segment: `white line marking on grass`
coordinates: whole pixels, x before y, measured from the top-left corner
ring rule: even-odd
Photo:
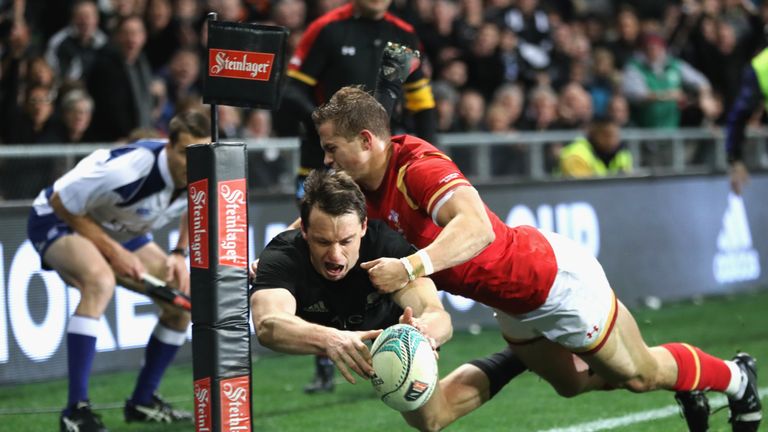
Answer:
[[[606,430],[610,430],[615,428],[658,419],[667,417],[679,414],[679,409],[677,405],[670,405],[662,408],[638,412],[618,417],[608,418],[593,421],[563,428],[556,428],[544,430],[539,432],[589,432]],[[718,394],[710,398],[710,406],[713,411],[727,404],[725,396]],[[768,393],[768,387],[758,389],[763,400]]]

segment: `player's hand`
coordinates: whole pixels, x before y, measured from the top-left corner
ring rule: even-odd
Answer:
[[[420,54],[418,50],[414,50],[404,45],[388,42],[383,51],[380,72],[380,76],[385,80],[401,84],[420,66]]]
[[[249,269],[249,277],[251,282],[255,281],[257,272],[259,259],[256,259],[250,264]]]
[[[373,376],[372,357],[367,345],[363,342],[369,340],[373,341],[383,330],[370,330],[368,331],[337,331],[327,343],[326,354],[334,363],[344,378],[354,385],[356,381],[349,369],[353,370],[356,374],[365,379]]]
[[[187,295],[190,293],[190,280],[185,257],[179,254],[173,253],[168,255],[166,262],[166,278],[165,282],[169,284],[175,284],[178,290]]]
[[[129,251],[121,247],[118,247],[109,258],[109,261],[116,274],[125,277],[130,278],[137,281],[141,281],[141,275],[147,272],[143,264],[138,257]]]
[[[399,259],[393,258],[379,258],[375,260],[361,263],[361,268],[368,271],[369,277],[371,281],[378,290],[385,293],[392,293],[405,287],[409,281],[407,271]]]
[[[746,167],[742,161],[734,161],[730,167],[730,183],[731,189],[736,195],[741,195],[745,186],[749,183],[749,173]]]
[[[403,314],[399,318],[399,324],[405,324],[410,325],[414,327],[428,340],[437,360],[439,360],[439,355],[437,350],[438,344],[436,340],[427,333],[429,329],[427,323],[413,316],[413,309],[408,305],[404,310]]]

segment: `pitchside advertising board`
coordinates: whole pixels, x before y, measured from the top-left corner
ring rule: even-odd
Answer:
[[[646,296],[656,296],[663,300],[685,299],[696,295],[724,294],[767,284],[766,262],[768,252],[768,211],[768,175],[754,175],[743,199],[730,195],[725,177],[694,177],[614,180],[527,185],[479,187],[481,195],[501,219],[512,225],[524,223],[559,232],[577,240],[600,259],[614,288],[625,303],[637,306]],[[66,376],[65,327],[80,297],[76,290],[65,285],[55,273],[41,271],[36,253],[25,237],[28,207],[0,208],[0,333],[0,383],[25,382]],[[101,322],[94,367],[97,371],[129,369],[138,370],[145,345],[156,321],[156,309],[146,297],[119,287]],[[249,262],[260,252],[264,244],[297,217],[293,198],[288,195],[276,197],[252,197],[248,211]],[[441,294],[457,330],[474,324],[494,326],[494,321],[488,309],[464,298]],[[155,241],[163,247],[174,245],[177,234],[173,225],[155,233]],[[185,344],[179,356],[180,362],[191,358],[190,344]],[[237,401],[237,383],[223,389]],[[210,388],[203,383],[198,388],[200,396],[210,395]],[[253,349],[263,350],[254,342]]]

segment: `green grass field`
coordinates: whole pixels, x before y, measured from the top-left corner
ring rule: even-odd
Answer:
[[[546,383],[528,373],[513,381],[489,403],[452,425],[450,431],[578,431],[601,430],[636,431],[686,431],[686,426],[673,407],[672,393],[660,392],[638,395],[623,391],[592,393],[569,399],[560,398]],[[302,387],[312,374],[311,357],[270,355],[255,359],[253,370],[253,397],[254,431],[396,431],[408,429],[398,414],[376,399],[368,382],[352,385],[339,381],[334,394],[307,396],[302,393]],[[690,303],[666,305],[660,310],[634,310],[635,315],[649,345],[673,341],[688,341],[715,355],[729,358],[738,350],[745,350],[756,356],[762,369],[760,385],[764,390],[768,383],[768,290],[731,297],[707,299],[697,305]],[[58,411],[66,396],[66,381],[57,381],[0,388],[0,431],[57,431]],[[91,398],[111,431],[192,431],[192,426],[152,426],[124,423],[122,419],[122,398],[131,392],[136,372],[97,375],[92,378]],[[503,343],[496,330],[486,329],[479,336],[460,332],[441,351],[440,367],[442,376],[461,363],[503,348]],[[161,394],[183,407],[192,409],[191,365],[179,365],[170,369],[161,387]],[[712,415],[712,431],[730,431],[727,408]],[[605,423],[601,426],[587,423],[613,418],[621,418],[625,423]],[[656,418],[648,421],[638,420],[644,415]]]

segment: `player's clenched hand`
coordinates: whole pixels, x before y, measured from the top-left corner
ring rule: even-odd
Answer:
[[[409,282],[407,270],[399,259],[393,258],[379,258],[372,261],[361,263],[361,268],[368,271],[369,277],[376,288],[385,293],[389,293],[394,292],[406,286]]]
[[[168,255],[166,262],[166,283],[173,283],[175,280],[177,289],[185,294],[189,295],[190,289],[190,280],[185,258],[181,255],[173,253]]]
[[[366,379],[373,375],[372,357],[370,352],[364,341],[369,340],[373,340],[380,334],[382,330],[371,330],[367,331],[337,331],[329,341],[326,347],[326,354],[334,363],[346,380],[353,384],[356,382],[354,377],[349,370],[350,368],[358,375]]]
[[[116,274],[133,279],[137,281],[141,281],[141,275],[147,272],[143,264],[136,255],[121,247],[118,247],[109,258],[110,265],[114,270]]]

